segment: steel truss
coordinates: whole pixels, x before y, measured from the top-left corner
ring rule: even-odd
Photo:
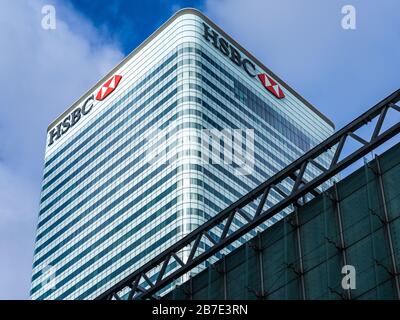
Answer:
[[[270,218],[286,209],[290,209],[308,201],[318,194],[318,188],[341,171],[355,162],[400,132],[400,124],[398,120],[388,129],[383,130],[383,125],[390,109],[400,112],[400,107],[396,104],[400,99],[400,89],[399,89],[344,127],[325,141],[308,152],[281,171],[225,209],[140,268],[100,295],[95,299],[120,299],[121,292],[128,295],[128,299],[145,299],[158,298],[157,293],[171,283],[202,263],[257,227]],[[343,150],[346,143],[351,140],[358,142],[359,146],[349,154],[345,156]],[[357,130],[367,126],[371,127],[372,133],[370,138],[366,139],[357,134]],[[318,158],[327,153],[332,154],[330,166],[322,165]],[[269,199],[272,190],[281,195],[281,199],[268,207]],[[305,171],[312,168],[319,173],[307,182]],[[239,227],[232,224],[233,219],[238,217],[246,223]],[[244,211],[252,203],[256,205],[256,210],[250,215]],[[209,244],[209,248],[200,248],[201,241]],[[185,250],[190,250],[185,259],[181,252]],[[173,262],[176,267],[171,268]]]

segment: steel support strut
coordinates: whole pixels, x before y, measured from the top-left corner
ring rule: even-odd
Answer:
[[[244,196],[147,263],[101,294],[95,299],[111,299],[117,296],[123,290],[128,293],[129,299],[143,299],[154,298],[159,291],[177,279],[219,252],[227,246],[245,235],[270,218],[297,203],[303,196],[306,202],[318,193],[318,188],[338,173],[388,140],[400,133],[400,122],[396,123],[386,130],[382,130],[387,114],[390,109],[400,112],[400,108],[396,104],[400,99],[400,89],[386,98],[334,134],[322,143],[315,147],[281,171]],[[344,147],[347,141],[352,139],[361,142],[361,146],[348,155],[342,157]],[[268,207],[265,203],[274,203],[268,200],[271,190],[280,192],[289,189],[289,193],[285,193],[282,199]],[[367,140],[358,136],[355,132],[360,128],[369,125],[373,126],[373,135]],[[320,156],[326,154],[333,155],[331,162],[328,166],[322,164],[317,160]],[[305,173],[309,167],[321,171],[310,180],[306,180]],[[253,215],[244,212],[244,208],[248,209],[251,203],[257,204],[257,208]],[[233,219],[240,216],[244,222],[242,226],[234,228]],[[190,247],[190,253],[188,258],[184,259],[180,253]],[[210,248],[202,249],[199,245],[201,241],[207,242]],[[173,262],[177,267],[167,269]],[[376,124],[370,122],[378,117]]]

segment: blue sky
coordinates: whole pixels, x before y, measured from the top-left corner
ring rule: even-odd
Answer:
[[[1,49],[0,75],[0,299],[23,299],[28,297],[35,227],[37,217],[46,131],[46,126],[174,13],[181,7],[195,7],[200,9],[308,100],[334,121],[338,129],[399,87],[400,53],[400,2],[396,0],[329,0],[218,0],[178,1],[156,0],[152,1],[58,0],[4,1],[0,2],[0,43],[4,44]],[[41,7],[46,4],[52,4],[56,7],[57,29],[48,31],[41,28]],[[356,30],[344,30],[341,26],[341,8],[348,3],[356,8]]]

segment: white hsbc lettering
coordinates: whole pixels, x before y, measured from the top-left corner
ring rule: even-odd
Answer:
[[[75,109],[67,116],[55,127],[49,131],[49,141],[48,146],[50,146],[63,135],[71,128],[78,123],[81,118],[86,115],[91,111],[93,107],[94,96],[93,94],[88,97],[82,105],[82,106]]]

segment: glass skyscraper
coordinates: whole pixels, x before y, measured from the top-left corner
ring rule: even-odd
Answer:
[[[201,224],[277,172],[333,133],[335,127],[329,120],[200,12],[192,9],[185,9],[178,12],[49,126],[33,266],[31,295],[32,299],[93,299]],[[242,221],[234,221],[237,226]]]

